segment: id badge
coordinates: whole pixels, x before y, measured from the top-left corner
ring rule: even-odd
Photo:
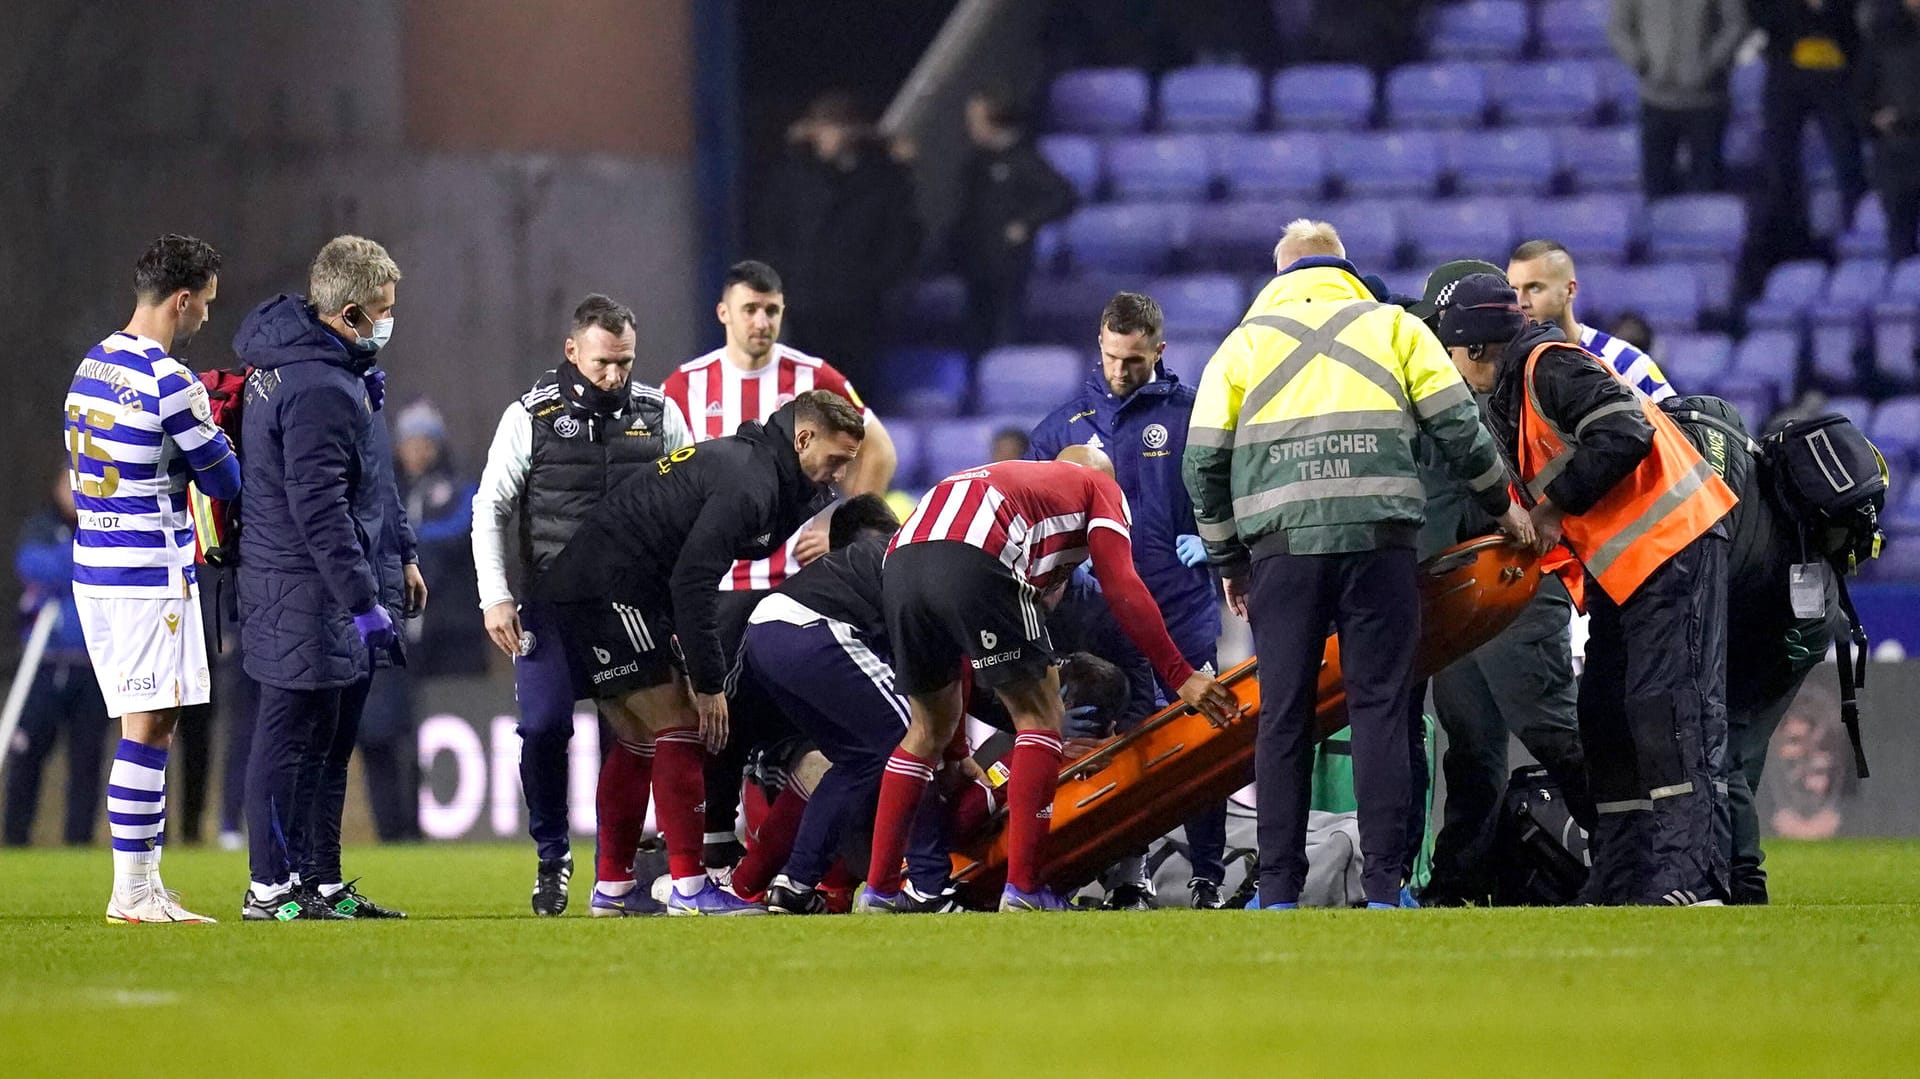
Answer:
[[[1790,570],[1790,601],[1794,617],[1801,619],[1817,618],[1825,614],[1827,577],[1830,570],[1825,562],[1794,564]]]

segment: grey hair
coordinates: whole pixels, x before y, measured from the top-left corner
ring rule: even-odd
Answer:
[[[375,301],[385,284],[399,281],[402,276],[396,262],[379,243],[359,236],[343,235],[330,240],[316,256],[310,269],[308,299],[322,315],[333,315],[351,304],[367,305]]]

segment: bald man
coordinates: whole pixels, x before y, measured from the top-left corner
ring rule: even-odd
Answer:
[[[1576,321],[1573,303],[1580,291],[1574,261],[1568,249],[1557,241],[1542,239],[1525,242],[1511,254],[1506,277],[1518,294],[1523,312],[1530,321],[1558,325],[1568,340],[1605,360],[1639,396],[1657,402],[1673,397],[1676,393],[1655,361],[1647,353],[1624,340]]]
[[[1066,447],[1055,462],[1006,461],[949,476],[929,491],[896,534],[883,569],[883,597],[897,689],[910,700],[908,731],[884,767],[869,876],[854,908],[859,914],[903,911],[900,863],[922,794],[963,719],[962,678],[968,678],[997,693],[1017,729],[1008,785],[1008,878],[999,907],[1003,911],[1052,911],[1066,908],[1041,877],[1064,720],[1058,672],[1040,598],[1088,560],[1122,629],[1183,701],[1224,725],[1238,712],[1232,695],[1207,672],[1196,671],[1179,652],[1133,562],[1130,511],[1105,453],[1084,444]]]

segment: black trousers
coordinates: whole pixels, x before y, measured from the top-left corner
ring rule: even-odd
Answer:
[[[1254,561],[1250,573],[1249,614],[1259,666],[1262,699],[1255,757],[1261,902],[1296,902],[1307,875],[1305,836],[1310,800],[1318,674],[1330,623],[1339,636],[1352,741],[1366,896],[1372,902],[1396,903],[1404,875],[1411,797],[1407,698],[1420,627],[1415,551],[1404,547],[1340,555],[1274,555]]]
[[[1876,149],[1876,185],[1885,214],[1887,231],[1887,253],[1890,260],[1897,261],[1920,254],[1920,134],[1908,134],[1882,138]]]
[[[1641,112],[1641,131],[1643,186],[1648,197],[1717,191],[1721,183],[1723,160],[1723,141],[1727,125],[1728,109],[1724,106],[1701,109],[1665,109],[1642,103]],[[1684,149],[1686,166],[1681,168],[1680,155]]]
[[[340,812],[344,805],[346,769],[370,680],[364,679],[344,688],[305,690],[262,685],[248,766],[246,812],[252,881],[270,886],[285,883],[297,872],[306,884],[338,882]]]
[[[67,779],[63,841],[70,846],[91,843],[101,805],[107,734],[112,722],[90,665],[84,661],[68,663],[49,659],[41,666],[30,689],[11,745],[2,748],[7,755],[3,842],[11,847],[29,844],[46,764],[58,741],[66,743]]]
[[[237,649],[214,659],[215,686],[213,704],[226,733],[222,773],[220,828],[222,832],[240,833],[245,825],[247,777],[259,704],[259,684],[246,674]],[[237,639],[236,632],[226,637],[230,643]]]
[[[1579,725],[1597,815],[1592,841],[1593,872],[1584,898],[1607,904],[1655,904],[1687,899],[1728,898],[1727,853],[1716,840],[1717,803],[1725,797],[1714,784],[1726,765],[1726,540],[1706,535],[1658,568],[1623,605],[1597,587],[1589,589],[1590,635],[1578,703]]]
[[[1801,143],[1804,123],[1811,117],[1820,129],[1834,167],[1835,180],[1849,215],[1867,187],[1862,154],[1862,132],[1856,109],[1855,95],[1846,72],[1805,71],[1785,65],[1769,65],[1763,96],[1763,135],[1762,158],[1766,171],[1764,227],[1803,237],[1808,233],[1808,196],[1802,164]]]
[[[420,780],[417,755],[417,726],[413,711],[413,674],[405,667],[384,668],[373,681],[358,729],[357,743],[373,821],[378,839],[383,842],[419,840],[418,815]]]

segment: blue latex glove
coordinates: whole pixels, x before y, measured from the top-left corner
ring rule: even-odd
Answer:
[[[385,390],[384,385],[386,378],[384,370],[373,368],[365,372],[362,376],[372,411],[378,412],[383,408]]]
[[[1176,542],[1176,555],[1181,564],[1189,568],[1207,565],[1208,559],[1203,540],[1197,534],[1178,535]]]
[[[353,617],[353,624],[363,643],[369,650],[390,647],[396,642],[397,638],[392,617],[384,606],[377,603],[366,612]]]

